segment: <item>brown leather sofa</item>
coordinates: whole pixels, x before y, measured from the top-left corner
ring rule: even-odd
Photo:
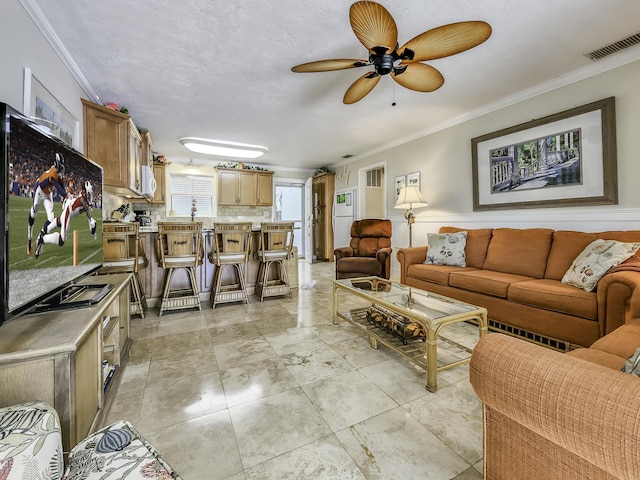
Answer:
[[[376,276],[388,279],[390,275],[390,260],[392,251],[391,244],[392,226],[390,220],[373,219],[354,220],[350,230],[350,247],[340,247],[334,250],[335,259],[336,279],[342,279],[369,276]]]
[[[640,443],[640,378],[618,371],[640,345],[640,319],[634,319],[599,340],[589,348],[581,348],[564,354],[502,334],[490,334],[483,337],[475,347],[470,364],[470,382],[483,404],[484,436],[484,455],[483,464],[485,480],[524,480],[555,479],[572,480],[595,479],[601,480],[622,479],[628,480],[640,478],[640,457],[637,448]]]
[[[561,279],[574,260],[595,239],[611,239],[626,242],[640,242],[640,231],[616,231],[592,233],[535,228],[529,229],[464,229],[442,226],[440,233],[467,232],[466,247],[466,267],[424,264],[427,246],[400,249],[396,254],[400,264],[400,281],[404,284],[444,295],[487,308],[491,329],[503,331],[562,350],[569,350],[576,346],[588,347],[632,318],[640,317],[640,268],[637,264],[617,267],[601,279],[595,292],[588,292],[574,286],[562,284]],[[638,254],[625,262],[640,260]]]

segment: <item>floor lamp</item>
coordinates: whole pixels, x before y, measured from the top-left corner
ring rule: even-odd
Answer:
[[[409,228],[409,247],[412,247],[412,225],[415,221],[415,216],[412,211],[413,208],[420,208],[428,206],[428,204],[423,198],[417,186],[407,186],[401,188],[399,194],[398,199],[395,205],[394,209],[405,209],[404,215],[407,220]]]

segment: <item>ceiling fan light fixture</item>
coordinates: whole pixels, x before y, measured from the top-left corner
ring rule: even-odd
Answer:
[[[178,139],[186,148],[197,153],[226,157],[250,159],[258,158],[268,151],[268,147],[232,142],[222,141],[210,139],[194,137],[185,137]]]

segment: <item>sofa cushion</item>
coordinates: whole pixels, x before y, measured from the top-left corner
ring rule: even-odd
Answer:
[[[486,257],[487,251],[492,235],[493,229],[464,229],[448,226],[444,226],[439,229],[439,233],[454,233],[463,231],[467,231],[467,237],[465,250],[466,264],[469,267],[482,268]]]
[[[540,228],[524,229],[499,228],[494,230],[483,267],[484,269],[536,278],[543,278],[551,245],[553,230]]]
[[[640,230],[627,230],[625,231],[609,231],[601,232],[597,233],[597,238],[608,240],[610,239],[628,243],[636,242],[640,242]],[[640,251],[635,254],[640,256]]]
[[[153,446],[148,443],[128,422],[122,420],[102,429],[78,443],[70,452],[65,473],[66,480],[80,479],[85,480],[120,480],[125,478],[130,480],[161,479],[176,479],[180,478],[164,460]]]
[[[468,270],[457,272],[451,272],[449,278],[449,285],[466,290],[478,292],[502,298],[507,298],[508,287],[511,283],[532,280],[531,277],[487,270],[477,270],[469,271]]]
[[[444,265],[466,267],[465,250],[467,235],[466,231],[454,233],[428,233],[428,248],[424,264],[435,265]]]
[[[576,257],[583,251],[585,247],[598,238],[596,233],[588,233],[573,231],[555,231],[553,234],[553,239],[547,262],[544,278],[557,280],[561,280],[569,268]]]
[[[63,456],[62,441],[59,417],[54,408],[44,402],[34,401],[13,406],[0,408],[0,479],[7,480],[38,479],[58,480],[63,476]]]
[[[409,277],[427,281],[438,284],[448,286],[450,274],[453,272],[465,272],[472,271],[477,269],[470,267],[460,267],[444,265],[435,265],[413,264],[408,267],[407,276]]]
[[[621,369],[625,362],[625,359],[604,351],[592,349],[593,348],[577,348],[579,349],[571,350],[565,354],[575,358],[579,358],[599,365],[617,370]]]
[[[510,284],[508,291],[508,300],[520,303],[596,321],[598,311],[597,298],[596,294],[577,289],[571,286],[563,284],[556,280],[544,279],[538,279]]]
[[[607,352],[625,359],[631,356],[640,345],[640,319],[635,319],[619,327],[612,332],[601,338],[592,344],[590,348]]]
[[[595,290],[600,279],[607,271],[634,255],[640,248],[640,243],[625,243],[614,240],[609,240],[597,239],[587,246],[578,256],[573,262],[568,270],[562,279],[562,283],[576,286],[589,292]]]

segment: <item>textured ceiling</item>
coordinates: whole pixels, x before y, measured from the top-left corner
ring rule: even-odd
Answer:
[[[293,65],[326,58],[367,58],[366,51],[353,34],[348,17],[351,1],[327,0],[235,0],[229,3],[216,0],[56,0],[21,0],[41,15],[102,101],[126,105],[138,126],[151,130],[155,150],[173,160],[213,158],[190,153],[177,140],[184,136],[196,136],[268,146],[269,152],[258,161],[269,166],[312,168],[338,163],[345,154],[361,156],[420,134],[448,121],[594,63],[583,54],[639,32],[640,4],[639,0],[486,0],[481,2],[466,0],[380,0],[397,22],[400,45],[423,31],[448,23],[469,20],[484,20],[492,26],[493,34],[484,44],[457,55],[429,62],[444,74],[445,86],[432,93],[420,93],[404,89],[386,76],[366,98],[351,106],[341,102],[347,87],[364,73],[364,68],[332,72],[301,74],[289,71]]]

